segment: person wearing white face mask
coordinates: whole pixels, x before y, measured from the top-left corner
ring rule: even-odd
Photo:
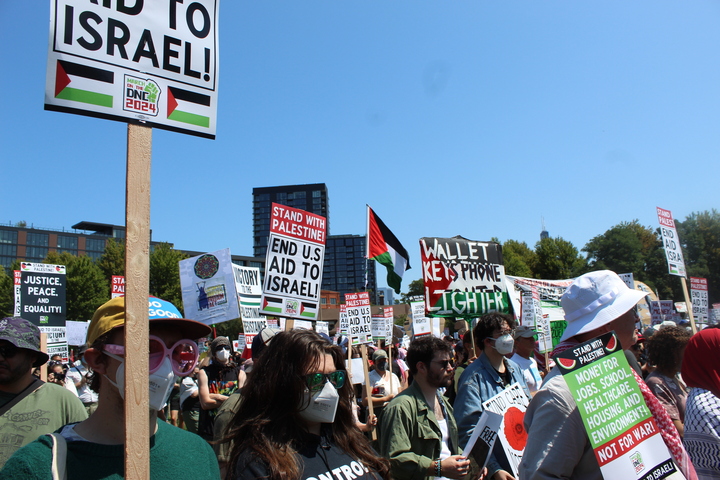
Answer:
[[[528,399],[531,398],[522,370],[516,363],[505,357],[513,351],[514,344],[513,331],[516,325],[514,319],[508,315],[497,313],[489,313],[479,319],[473,331],[476,347],[482,351],[481,355],[464,370],[458,382],[458,391],[454,405],[454,412],[458,427],[459,442],[462,449],[471,436],[483,410],[483,403],[515,383],[519,383]],[[511,469],[500,442],[496,442],[488,463],[488,478],[494,480],[512,480]]]
[[[246,374],[232,359],[231,343],[228,337],[220,336],[211,341],[210,352],[212,356],[212,363],[202,368],[198,374],[199,399],[201,407],[198,426],[198,434],[210,442],[213,438],[214,421],[218,409],[227,398],[237,390],[243,386],[246,380]]]
[[[368,439],[356,428],[352,412],[353,404],[353,390],[346,371],[342,351],[311,330],[292,330],[276,334],[255,363],[242,392],[242,398],[238,411],[229,423],[226,437],[222,440],[231,444],[227,479],[246,480],[304,480],[324,478],[328,479],[389,480],[389,463],[372,450]]]
[[[124,336],[125,314],[124,297],[118,297],[102,305],[95,313],[88,329],[87,338],[88,347],[84,355],[87,364],[93,371],[89,386],[98,393],[98,407],[87,420],[65,426],[56,432],[55,437],[43,436],[17,452],[8,462],[0,475],[4,479],[30,480],[55,478],[52,471],[54,459],[65,466],[65,472],[59,471],[59,478],[107,479],[124,477],[125,433],[124,403],[125,367],[125,351]],[[194,339],[208,335],[211,329],[204,324],[183,318],[173,304],[151,296],[148,300],[149,336],[149,361],[148,382],[149,394],[150,477],[154,479],[219,479],[219,469],[214,453],[208,444],[199,437],[157,419],[157,410],[161,407],[173,385],[174,375],[182,376],[191,374],[198,358],[198,347]],[[63,463],[62,454],[62,443],[66,448]],[[191,457],[184,452],[192,452]]]

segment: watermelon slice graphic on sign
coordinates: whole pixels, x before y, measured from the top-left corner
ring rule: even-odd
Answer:
[[[570,370],[574,368],[576,364],[576,360],[559,357],[555,359],[558,364],[565,369]]]
[[[614,334],[609,340],[605,348],[608,353],[613,352],[617,347],[617,340]]]

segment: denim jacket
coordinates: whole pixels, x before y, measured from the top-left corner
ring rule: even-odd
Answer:
[[[483,411],[482,403],[488,400],[499,393],[504,389],[502,379],[496,370],[491,365],[484,351],[478,358],[465,369],[458,382],[458,390],[454,405],[454,414],[458,428],[459,444],[461,448],[465,446],[471,435]],[[500,441],[498,439],[488,462],[488,478],[492,477],[498,470],[503,470],[513,473],[506,458]],[[527,396],[531,398],[522,370],[516,363],[505,358],[504,363],[511,375],[511,380],[508,386],[518,382]]]

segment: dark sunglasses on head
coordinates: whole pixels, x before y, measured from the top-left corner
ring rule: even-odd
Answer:
[[[346,371],[336,371],[329,374],[319,373],[314,373],[305,375],[306,383],[311,392],[315,392],[322,389],[328,380],[337,390],[343,387],[346,379]]]
[[[5,358],[11,358],[15,356],[18,352],[19,348],[11,344],[7,344],[9,345],[0,346],[0,356],[4,357]]]

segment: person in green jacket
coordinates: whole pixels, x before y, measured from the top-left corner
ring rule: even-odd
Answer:
[[[410,387],[399,394],[385,407],[379,444],[381,454],[390,460],[392,477],[397,480],[423,480],[434,477],[438,478],[461,479],[469,473],[470,461],[459,454],[457,428],[453,415],[452,407],[440,393],[439,389],[449,386],[453,379],[453,371],[451,346],[434,336],[423,336],[413,341],[408,350],[407,361],[414,380]]]
[[[65,463],[59,474],[66,473],[68,479],[124,479],[125,426],[124,419],[125,349],[124,342],[125,310],[124,297],[117,297],[104,304],[96,311],[88,328],[85,358],[88,365],[94,372],[89,386],[98,393],[98,407],[89,418],[79,423],[68,424],[56,431],[55,437],[44,435],[15,452],[0,472],[2,480],[51,480],[53,462]],[[149,427],[150,445],[149,452],[136,452],[137,456],[149,457],[150,477],[154,480],[194,479],[217,480],[220,476],[217,460],[211,447],[200,437],[157,419],[157,411],[161,409],[174,383],[175,375],[181,376],[191,374],[198,360],[198,347],[194,339],[210,334],[210,327],[184,318],[173,304],[152,296],[148,300],[149,334],[149,365],[148,378],[150,417]],[[65,455],[54,456],[52,447],[55,442],[67,445]]]

